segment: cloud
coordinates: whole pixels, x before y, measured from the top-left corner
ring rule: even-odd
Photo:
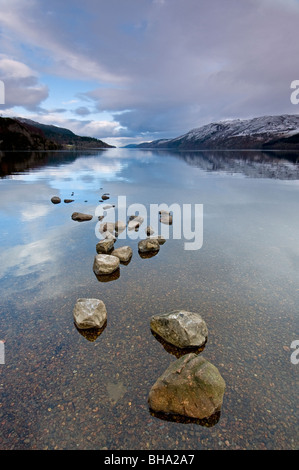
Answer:
[[[25,64],[19,61],[10,58],[0,53],[0,76],[5,85],[5,107],[10,108],[16,106],[22,106],[30,110],[35,109],[48,97],[48,87],[39,83],[37,74]]]
[[[81,116],[85,116],[90,114],[92,112],[86,107],[80,107],[75,109],[75,113]]]
[[[91,120],[81,120],[77,119],[67,118],[60,114],[60,110],[56,111],[55,110],[52,112],[44,113],[40,115],[38,114],[31,114],[29,119],[39,122],[43,124],[51,125],[54,123],[59,127],[65,128],[70,130],[76,134],[82,136],[94,137],[96,138],[103,139],[103,136],[110,137],[116,137],[127,133],[120,126],[119,122],[115,121],[101,120],[103,121]],[[13,115],[13,112],[10,114]]]
[[[67,79],[91,80],[92,84],[81,97],[88,97],[90,108],[78,105],[73,111],[74,117],[90,115],[87,110],[96,108],[99,113],[108,113],[114,121],[104,123],[100,120],[94,124],[84,122],[85,129],[93,132],[97,129],[115,137],[144,136],[156,138],[176,136],[204,123],[229,118],[245,118],[268,114],[296,113],[297,109],[290,103],[290,83],[298,77],[297,57],[299,6],[298,0],[249,0],[245,2],[234,0],[185,0],[120,1],[74,0],[71,4],[54,0],[48,6],[42,0],[12,0],[8,3],[0,0],[3,14],[0,19],[6,40],[5,47],[13,50],[18,62],[25,65],[27,55],[39,71]],[[47,94],[47,88],[39,84],[36,73],[23,78],[32,94],[27,106],[38,105]],[[21,42],[35,51],[33,55],[20,46]],[[27,70],[19,66],[18,74]]]
[[[65,105],[78,103],[78,100],[76,99],[72,99],[74,100],[64,101],[61,103]]]
[[[77,123],[78,129],[78,133],[79,131],[80,125],[81,127],[81,132],[84,132],[85,135],[96,136],[96,135],[101,136],[105,135],[106,136],[115,136],[119,135],[120,131],[120,126],[118,122],[112,121],[114,122],[104,121],[89,121],[91,122],[86,122],[86,124],[82,126],[79,124],[81,123]]]
[[[156,137],[173,136],[213,120],[238,117],[243,118],[267,114],[293,113],[297,111],[290,103],[290,83],[298,74],[296,61],[298,38],[299,3],[292,0],[286,1],[250,0],[246,2],[238,2],[234,0],[209,2],[204,0],[200,2],[191,0],[184,2],[174,0],[170,2],[155,2],[147,18],[148,22],[141,41],[135,43],[134,60],[130,53],[130,39],[122,38],[128,49],[123,45],[124,56],[117,55],[117,59],[130,70],[130,82],[121,86],[112,86],[108,89],[99,88],[88,93],[89,98],[93,99],[99,111],[107,111],[113,114],[117,113],[120,125],[130,130],[133,135],[148,132]]]
[[[31,221],[37,219],[41,217],[44,217],[50,212],[49,205],[41,204],[37,204],[34,206],[34,210],[33,211],[31,207],[30,209],[27,208],[23,210],[21,215],[22,219],[22,221]]]
[[[43,70],[55,71],[56,76],[79,79],[94,79],[108,83],[112,82],[124,81],[126,77],[115,74],[104,65],[94,51],[87,53],[84,47],[80,45],[79,37],[84,41],[80,30],[82,26],[77,29],[74,25],[82,23],[86,29],[82,34],[88,34],[88,22],[84,21],[85,15],[81,7],[76,7],[75,2],[70,7],[66,7],[56,0],[51,1],[51,10],[46,10],[43,0],[29,0],[25,2],[21,0],[10,0],[9,4],[6,0],[0,0],[1,15],[0,22],[5,30],[13,32],[14,36],[12,42],[23,41],[35,48],[35,54],[40,56],[40,61],[45,50],[48,54],[48,63],[43,64]],[[101,9],[99,3],[97,9]]]

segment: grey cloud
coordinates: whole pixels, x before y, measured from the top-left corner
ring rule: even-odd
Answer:
[[[52,110],[49,110],[49,113],[55,113],[62,114],[66,112],[68,110],[65,108],[56,108]]]
[[[11,79],[7,80],[4,80],[5,86],[5,108],[11,108],[15,106],[22,106],[29,110],[37,110],[40,103],[44,101],[48,96],[48,87],[38,84],[37,80],[33,79],[32,78],[31,83],[27,78],[26,80],[20,79]]]
[[[244,118],[267,114],[296,113],[297,109],[290,101],[290,82],[298,78],[299,4],[296,0],[225,0],[185,0],[146,1],[134,0],[121,1],[73,0],[71,9],[56,0],[51,1],[51,14],[44,15],[44,1],[33,2],[30,8],[13,11],[13,21],[5,22],[6,27],[13,28],[29,42],[37,43],[40,37],[40,47],[50,52],[53,62],[53,73],[80,79],[80,69],[83,75],[99,81],[100,86],[85,95],[100,112],[109,111],[124,129],[117,130],[118,135],[138,135],[150,132],[154,138],[175,136],[195,127],[214,120],[237,117]],[[36,17],[35,30],[26,26],[31,17]],[[84,107],[76,110],[76,114],[84,117]],[[11,0],[13,6],[21,3]],[[17,21],[22,16],[23,22]]]
[[[11,108],[15,106],[22,106],[30,110],[37,110],[41,102],[43,102],[48,96],[49,91],[47,86],[40,83],[35,73],[26,65],[23,62],[8,58],[8,57],[0,53],[0,77],[3,81],[5,86],[5,108]]]
[[[82,107],[84,106],[80,107],[76,109],[75,108],[75,113],[80,116],[86,116],[90,114],[92,112],[86,107]]]
[[[174,0],[160,5],[159,11],[153,8],[149,16],[148,28],[143,31],[142,41],[135,43],[134,52],[122,45],[123,58],[117,53],[117,68],[121,63],[125,74],[130,73],[130,82],[123,87],[117,86],[106,89],[100,88],[88,94],[94,100],[99,111],[126,111],[117,115],[120,124],[131,129],[132,133],[148,131],[172,136],[213,120],[237,117],[249,117],[266,114],[296,113],[297,109],[290,102],[290,82],[298,77],[297,45],[299,38],[298,22],[299,18],[299,4],[289,1],[250,0],[245,3],[233,0],[221,1],[180,1]],[[124,42],[128,48],[131,38],[125,38]]]

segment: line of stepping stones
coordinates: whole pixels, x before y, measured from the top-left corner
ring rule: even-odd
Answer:
[[[115,273],[119,268],[120,263],[125,264],[129,263],[133,254],[132,250],[129,246],[125,246],[114,249],[114,244],[119,234],[123,232],[127,227],[128,232],[132,230],[138,231],[144,220],[140,215],[130,215],[127,225],[124,221],[117,221],[116,223],[108,222],[101,224],[99,230],[103,238],[96,246],[97,255],[95,256],[93,270],[97,276],[106,276]],[[155,233],[151,226],[147,226],[145,232],[148,238],[141,240],[138,244],[138,251],[140,256],[144,258],[154,256],[160,251],[160,246],[164,244],[167,240],[162,236],[151,236]],[[74,220],[80,222],[88,221],[93,219],[92,215],[79,212],[74,212],[71,217]],[[172,215],[167,211],[163,210],[159,212],[161,223],[171,225],[172,223]],[[101,202],[111,199],[109,193],[104,193],[100,201]],[[57,204],[61,203],[61,198],[54,196],[51,200],[53,204]],[[110,204],[103,207],[104,212],[116,206]],[[70,199],[64,199],[65,204],[75,201]],[[97,218],[102,221],[105,216],[105,213]]]
[[[152,316],[150,323],[150,328],[155,338],[162,343],[165,348],[180,358],[170,365],[154,384],[149,392],[148,403],[152,414],[163,419],[178,420],[185,418],[196,421],[206,426],[213,425],[218,421],[226,385],[218,369],[199,354],[203,349],[208,339],[208,329],[206,324],[199,313],[178,310],[169,313]],[[118,234],[125,230],[138,230],[144,221],[142,217],[134,215],[129,218],[128,224],[120,221],[113,223],[102,223],[99,229],[104,238],[96,246],[97,254],[94,259],[93,271],[99,277],[116,272],[121,261],[124,265],[130,261],[133,253],[129,245],[114,249],[114,244],[117,239]],[[79,298],[76,303],[73,312],[74,323],[79,330],[103,330],[107,322],[107,312],[104,302],[98,299]],[[152,237],[154,231],[149,225],[145,230],[148,238],[139,242],[138,247],[139,253],[157,253],[165,240],[162,236]],[[160,211],[160,222],[172,224],[172,217],[168,211]],[[91,220],[93,217],[87,214],[73,213],[71,219],[79,221]],[[102,195],[102,201],[109,199],[108,193]],[[57,205],[59,198],[53,197],[52,202]],[[116,206],[105,206],[108,209]],[[68,199],[64,202],[73,202]]]

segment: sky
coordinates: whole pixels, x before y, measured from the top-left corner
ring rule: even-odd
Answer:
[[[95,137],[117,146],[179,136],[196,127],[220,120],[283,114],[298,114],[299,106],[291,103],[291,82],[299,79],[299,0],[63,0],[0,0],[0,79],[5,85],[5,104],[0,104],[0,115],[5,116],[22,116],[39,122],[68,128],[77,134]]]

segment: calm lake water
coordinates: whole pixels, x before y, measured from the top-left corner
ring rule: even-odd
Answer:
[[[0,340],[5,341],[5,364],[0,365],[0,449],[182,449],[298,449],[298,378],[299,366],[291,363],[291,343],[299,338],[298,308],[299,304],[299,153],[219,152],[162,152],[131,149],[110,149],[105,151],[10,154],[0,154],[0,200],[1,234],[0,285],[1,289]],[[208,341],[202,354],[218,368],[227,385],[220,417],[213,423],[187,423],[162,420],[150,413],[147,400],[151,386],[176,357],[152,335],[149,324],[151,316],[178,308],[201,313],[209,329]],[[99,204],[118,204],[118,196],[126,196],[127,204],[203,204],[203,247],[195,251],[184,250],[184,240],[169,238],[155,257],[142,259],[137,250],[138,240],[117,240],[116,246],[127,244],[133,248],[133,257],[128,266],[121,265],[119,277],[109,282],[98,281],[92,269],[98,239],[95,232],[97,217],[83,223],[72,221],[71,214],[76,211],[94,215]],[[97,338],[84,335],[74,326],[72,311],[79,297],[95,297],[104,301],[108,314],[107,326]],[[62,197],[62,204],[55,205],[49,200],[56,195]],[[99,203],[102,193],[110,193],[110,201]],[[63,200],[73,194],[74,203],[65,204]],[[145,221],[138,233],[144,239]]]

